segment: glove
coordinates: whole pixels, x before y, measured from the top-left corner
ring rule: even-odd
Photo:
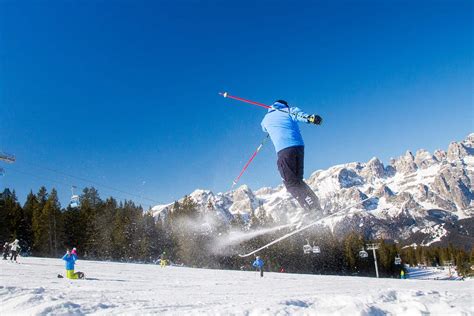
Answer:
[[[310,115],[307,120],[308,122],[309,123],[317,125],[321,125],[323,120],[319,115]]]

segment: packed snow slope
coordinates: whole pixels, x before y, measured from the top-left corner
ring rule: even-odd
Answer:
[[[76,270],[85,272],[86,280],[57,279],[57,273],[64,273],[64,265],[60,259],[20,258],[21,264],[0,260],[0,315],[26,314],[30,315],[133,314],[158,314],[185,315],[191,314],[222,315],[291,315],[295,314],[316,315],[474,315],[474,281],[442,281],[408,280],[273,273],[266,273],[262,279],[256,272],[214,270],[174,267],[161,268],[156,265],[133,264],[87,261],[78,261]]]

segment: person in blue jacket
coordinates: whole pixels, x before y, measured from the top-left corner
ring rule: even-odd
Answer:
[[[321,208],[317,196],[307,184],[303,181],[304,167],[304,142],[298,124],[300,122],[321,125],[323,119],[318,115],[310,115],[305,113],[297,107],[289,107],[287,102],[283,100],[277,100],[268,111],[261,123],[262,128],[264,132],[268,133],[273,143],[278,156],[277,165],[284,184],[287,190],[306,211],[313,211],[320,212]]]
[[[260,272],[260,276],[263,277],[263,269],[264,261],[258,256],[256,256],[256,258],[254,262],[253,263],[253,267],[257,268]]]
[[[77,279],[81,278],[81,280],[84,276],[85,275],[81,272],[74,272],[74,266],[77,259],[77,257],[75,254],[71,254],[71,253],[68,249],[66,253],[62,258],[65,262],[66,272],[66,278],[73,279]]]

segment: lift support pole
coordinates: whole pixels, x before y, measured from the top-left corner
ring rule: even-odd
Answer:
[[[376,275],[377,278],[379,278],[378,268],[377,263],[376,251],[375,250],[379,248],[379,244],[367,244],[367,250],[373,250],[374,260]]]

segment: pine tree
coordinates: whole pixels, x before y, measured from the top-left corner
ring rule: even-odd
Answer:
[[[42,256],[48,255],[48,245],[47,247],[48,239],[47,233],[48,235],[47,223],[43,214],[43,210],[45,206],[48,199],[48,194],[46,189],[43,185],[38,192],[36,196],[38,202],[35,208],[33,208],[32,226],[33,232],[33,244],[34,254]]]
[[[63,231],[64,239],[63,243],[66,248],[71,249],[78,246],[82,254],[81,246],[85,240],[86,236],[86,231],[82,221],[81,220],[81,214],[79,208],[72,208],[68,206],[63,215]]]
[[[6,197],[3,197],[3,193],[2,195],[2,199],[0,199],[0,224],[1,222],[0,229],[0,242],[2,246],[3,246],[5,242],[9,242],[11,238],[12,234],[11,229],[11,214],[6,202]]]
[[[79,240],[80,246],[83,250],[86,257],[94,258],[98,258],[98,250],[99,232],[100,228],[97,222],[97,217],[103,207],[103,203],[98,192],[94,187],[89,188],[85,187],[80,197],[80,218],[81,226],[84,230],[84,240]]]
[[[101,259],[110,260],[115,257],[113,255],[114,248],[112,236],[113,236],[114,228],[115,217],[117,212],[118,204],[114,198],[110,197],[101,205],[100,209],[97,213],[95,219],[95,223],[98,228],[95,236],[96,240],[95,245],[96,256]]]
[[[196,204],[191,197],[185,196],[181,203],[176,202],[173,208],[171,215],[173,233],[176,243],[176,256],[181,259],[183,263],[188,264],[194,263],[195,257],[197,256],[196,249],[198,240],[196,237],[196,229],[192,226],[198,218],[198,213],[196,208]]]
[[[344,240],[344,256],[347,267],[350,271],[355,272],[357,271],[358,255],[359,251],[364,248],[364,242],[361,235],[354,232],[348,234]]]
[[[158,231],[155,222],[155,220],[151,212],[147,212],[143,217],[143,235],[140,244],[140,258],[146,262],[150,262],[157,258],[159,254],[159,240]]]
[[[260,220],[259,219],[256,215],[256,211],[252,209],[250,211],[248,225],[249,229],[256,229],[261,226]]]
[[[61,245],[62,230],[61,211],[61,207],[57,195],[57,191],[53,188],[43,209],[42,214],[43,220],[46,224],[48,245],[48,256],[58,256],[58,251]]]
[[[28,195],[25,203],[23,207],[24,216],[25,220],[25,228],[24,245],[22,248],[25,253],[31,254],[33,247],[34,238],[33,229],[33,215],[38,208],[39,204],[37,197],[31,190]]]
[[[111,237],[111,241],[112,247],[111,255],[114,260],[118,260],[123,261],[126,257],[126,250],[127,244],[126,246],[127,241],[124,234],[125,228],[125,219],[123,207],[123,203],[120,202],[114,217],[113,225],[113,229]]]
[[[18,237],[18,230],[23,216],[21,207],[17,200],[16,195],[14,190],[13,193],[10,193],[2,195],[2,199],[0,202],[0,220],[2,221],[2,225],[0,225],[0,237],[2,241],[9,242]]]
[[[157,246],[158,246],[157,250],[156,259],[158,259],[159,255],[165,252],[169,255],[171,255],[175,253],[174,249],[174,245],[171,230],[171,225],[169,222],[169,217],[163,218],[165,219],[160,218],[157,220],[155,226],[157,234]]]

